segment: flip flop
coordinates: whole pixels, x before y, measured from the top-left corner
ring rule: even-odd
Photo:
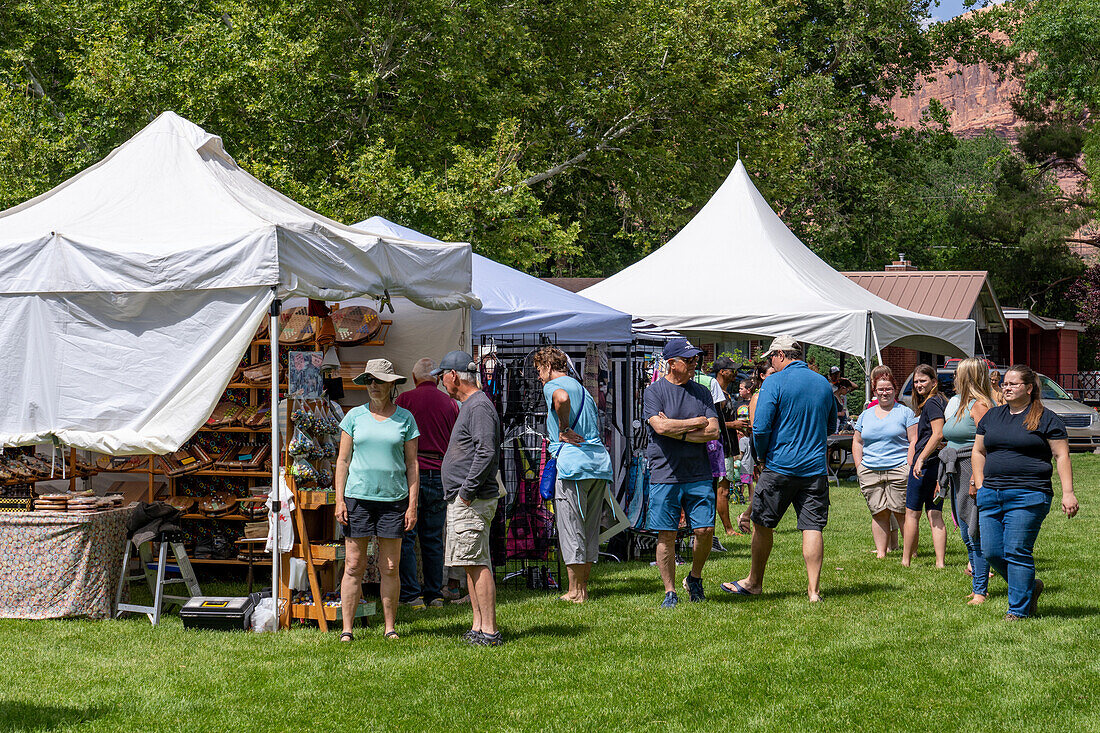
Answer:
[[[384,638],[388,639],[395,640],[400,638],[396,630],[392,630],[384,633]]]
[[[720,584],[720,588],[727,593],[731,594],[751,596],[754,597],[760,594],[758,593],[753,593],[740,586],[737,581],[730,581],[728,582],[724,582]]]
[[[341,632],[339,639],[340,642],[347,643],[354,641],[354,636],[352,632]]]

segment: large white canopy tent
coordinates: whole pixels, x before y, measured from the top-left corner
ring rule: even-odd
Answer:
[[[471,251],[468,245],[387,240],[325,218],[273,190],[241,169],[225,151],[221,139],[168,111],[97,164],[51,190],[0,215],[0,349],[9,356],[0,366],[0,377],[10,397],[0,405],[0,444],[15,445],[52,441],[112,454],[163,453],[177,449],[206,420],[274,299],[295,295],[332,301],[359,296],[402,296],[427,309],[455,309],[478,304],[471,292]]]
[[[650,255],[601,282],[582,291],[581,295],[693,338],[756,338],[790,334],[798,340],[863,357],[867,365],[878,349],[890,344],[947,355],[974,354],[975,322],[935,318],[903,309],[863,289],[820,259],[785,226],[753,184],[739,159],[730,175],[699,213],[672,239]]]

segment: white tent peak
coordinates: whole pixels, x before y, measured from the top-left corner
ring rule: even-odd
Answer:
[[[267,186],[240,167],[224,149],[220,138],[172,112],[165,112],[98,163],[34,199],[0,213],[0,271],[5,273],[0,293],[157,292],[265,285],[278,286],[281,294],[336,300],[359,296],[402,296],[428,308],[452,308],[477,304],[470,290],[470,247],[460,243],[416,243],[398,239],[383,239],[324,217]]]
[[[788,333],[803,341],[859,355],[873,353],[876,339],[881,347],[892,343],[938,353],[973,353],[974,322],[934,318],[908,311],[870,293],[829,266],[796,237],[777,216],[753,184],[740,158],[727,178],[692,220],[661,248],[609,278],[581,292],[584,296],[660,325],[695,337],[770,337]]]

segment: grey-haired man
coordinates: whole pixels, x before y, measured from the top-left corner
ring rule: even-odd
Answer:
[[[447,566],[465,568],[473,614],[472,628],[463,636],[472,645],[497,646],[504,642],[497,628],[495,606],[496,592],[489,549],[489,530],[497,509],[499,497],[496,479],[501,430],[500,421],[494,406],[477,384],[476,365],[468,352],[451,351],[430,374],[439,377],[446,391],[461,404],[442,463],[441,472],[444,496],[447,503],[445,562]]]

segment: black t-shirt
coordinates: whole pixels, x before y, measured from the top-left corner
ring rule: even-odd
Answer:
[[[1024,424],[1027,414],[1027,410],[1017,415],[1012,414],[1007,404],[990,409],[978,424],[976,434],[983,436],[986,456],[983,486],[993,489],[1031,489],[1052,493],[1052,453],[1048,440],[1066,440],[1068,436],[1062,419],[1045,407],[1036,430],[1028,431]]]
[[[917,441],[914,454],[914,460],[920,456],[932,434],[932,421],[937,419],[944,420],[947,401],[941,394],[937,393],[926,402],[922,407],[918,422]],[[928,459],[938,457],[934,451]]]
[[[651,481],[655,483],[687,483],[712,479],[706,444],[688,442],[680,439],[656,434],[648,420],[662,412],[669,419],[688,419],[703,416],[717,418],[710,390],[696,382],[690,381],[683,385],[675,385],[662,377],[645,389],[643,397],[643,415],[649,440],[645,456],[649,462]]]

